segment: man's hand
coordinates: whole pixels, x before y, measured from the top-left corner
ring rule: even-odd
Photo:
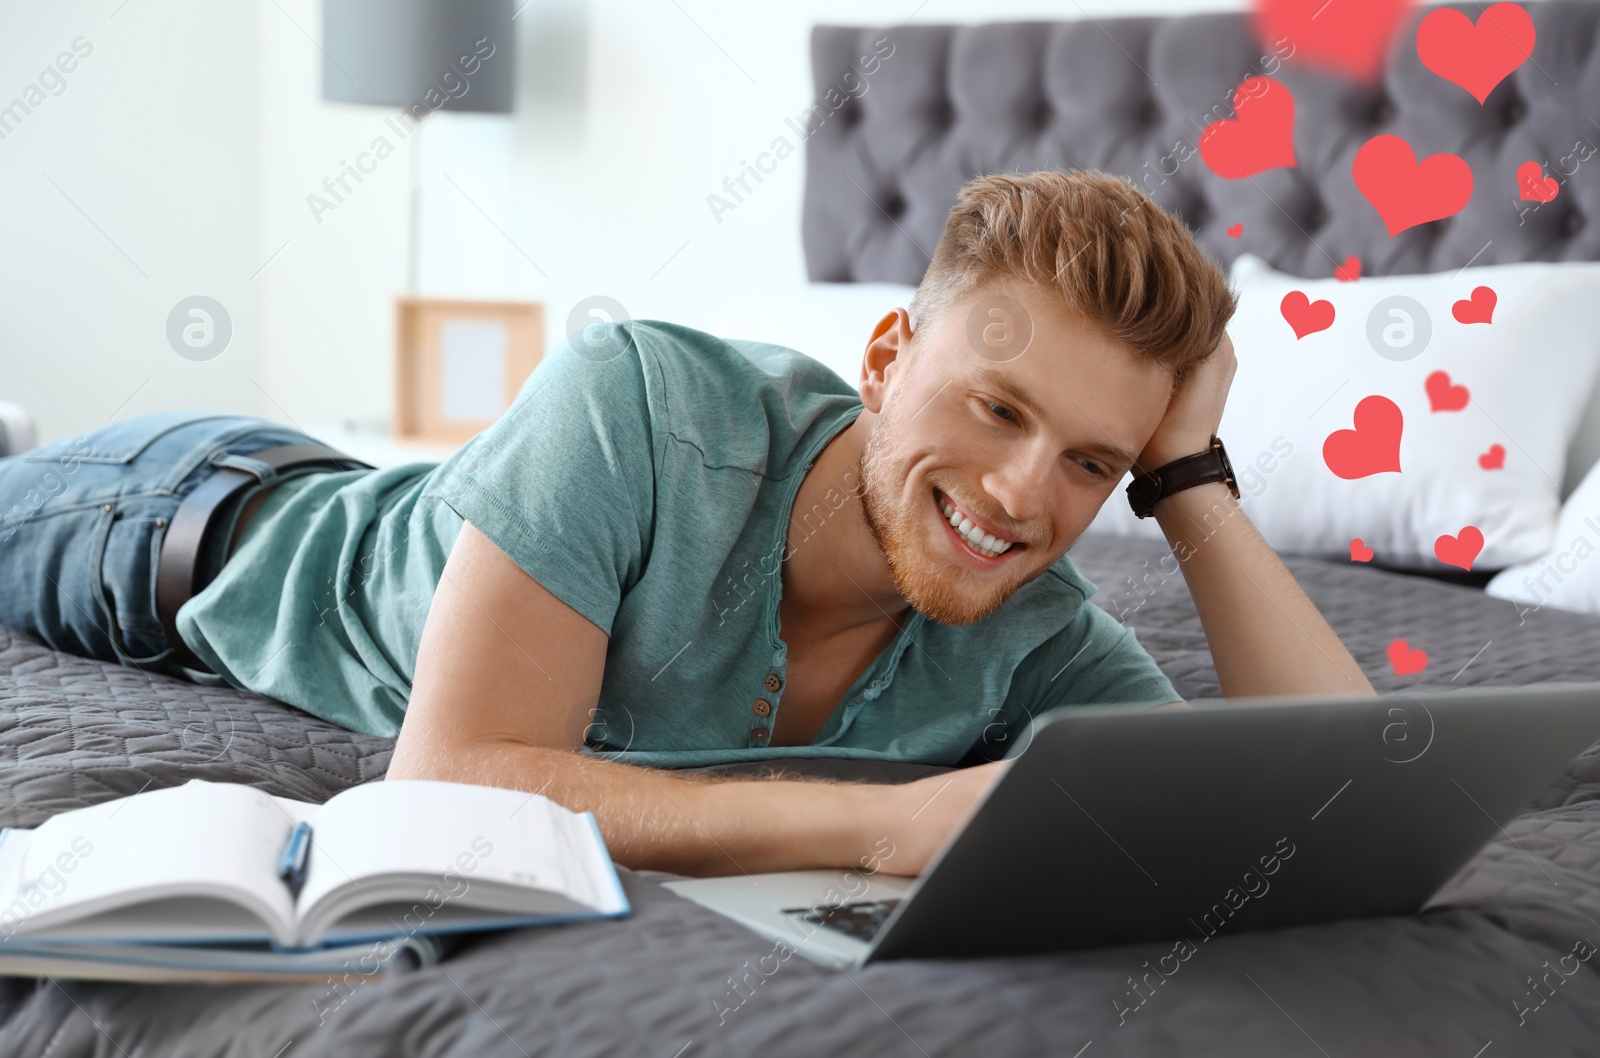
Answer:
[[[952,834],[964,824],[978,803],[1015,761],[1003,760],[959,769],[872,792],[862,789],[862,796],[875,797],[871,814],[876,826],[892,843],[893,853],[880,858],[880,871],[888,874],[913,876],[921,874]]]
[[[1170,402],[1164,416],[1138,460],[1139,472],[1148,472],[1176,459],[1206,451],[1218,429],[1237,364],[1231,340],[1225,332],[1213,353],[1190,372]]]

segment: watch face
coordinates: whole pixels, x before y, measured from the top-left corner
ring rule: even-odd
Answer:
[[[1160,485],[1156,480],[1141,475],[1133,480],[1127,489],[1132,509],[1141,517],[1148,516],[1155,501],[1160,498]]]
[[[1223,442],[1217,437],[1213,437],[1214,448],[1220,456],[1223,468],[1227,478],[1227,483],[1234,494],[1235,498],[1238,498],[1237,479]]]

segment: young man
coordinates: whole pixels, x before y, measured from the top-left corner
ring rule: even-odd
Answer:
[[[306,474],[255,494],[238,517],[236,549],[213,581],[177,612],[181,642],[230,683],[266,693],[356,730],[399,736],[387,777],[448,779],[538,791],[573,809],[594,811],[614,857],[628,866],[706,875],[860,864],[871,856],[889,873],[917,874],[996,777],[1033,717],[1048,709],[1101,702],[1182,703],[1132,632],[1086,600],[1094,591],[1065,554],[1131,467],[1145,472],[1210,450],[1236,362],[1223,329],[1236,304],[1223,275],[1180,224],[1126,182],[1097,172],[1050,172],[984,177],[965,186],[911,307],[887,312],[869,336],[857,391],[807,356],[651,320],[594,327],[550,354],[499,421],[441,465]],[[1360,669],[1218,480],[1161,494],[1153,506],[1195,598],[1225,695],[1373,693]],[[805,754],[980,765],[898,786],[679,775],[662,768]]]

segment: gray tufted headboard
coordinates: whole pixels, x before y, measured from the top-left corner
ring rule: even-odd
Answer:
[[[1538,35],[1532,57],[1482,103],[1421,65],[1414,42],[1423,7],[1400,33],[1377,84],[1364,88],[1287,59],[1276,75],[1294,94],[1296,167],[1273,169],[1239,181],[1215,176],[1194,148],[1204,124],[1231,115],[1232,90],[1273,51],[1256,38],[1246,13],[952,26],[814,27],[811,45],[816,98],[824,103],[807,126],[803,240],[812,281],[918,283],[962,183],[985,172],[1090,167],[1129,177],[1193,228],[1200,244],[1225,265],[1246,249],[1291,274],[1326,278],[1348,255],[1357,255],[1367,275],[1417,273],[1521,260],[1600,260],[1600,155],[1580,162],[1573,152],[1580,142],[1600,148],[1600,1],[1528,0]],[[1362,142],[1381,131],[1403,136],[1421,157],[1445,150],[1462,156],[1475,172],[1471,201],[1457,216],[1411,228],[1392,238],[1353,182],[1350,163]],[[1554,201],[1520,215],[1515,168],[1527,160],[1541,161],[1552,178],[1574,168]],[[894,48],[879,64],[861,64],[884,36]],[[1449,4],[1476,19],[1488,4]],[[1233,222],[1243,222],[1242,238],[1225,234]]]
[[[1247,13],[967,25],[815,26],[810,44],[817,105],[790,125],[806,137],[806,172],[802,235],[811,281],[919,283],[961,184],[983,173],[1091,167],[1128,177],[1189,224],[1201,246],[1225,265],[1247,250],[1291,274],[1325,278],[1351,254],[1360,258],[1364,275],[1405,274],[1532,260],[1600,260],[1600,0],[1525,0],[1537,30],[1533,55],[1479,104],[1473,95],[1423,67],[1415,46],[1417,24],[1433,7],[1418,8],[1400,32],[1377,81],[1366,87],[1295,61],[1290,45],[1258,40]],[[1444,150],[1462,156],[1474,170],[1472,199],[1457,215],[1389,235],[1377,213],[1356,188],[1350,166],[1360,145],[1379,132],[1401,135],[1421,158]],[[1233,90],[1251,73],[1272,73],[1294,94],[1296,165],[1233,181],[1213,174],[1195,148],[1205,124],[1232,115]],[[1598,390],[1569,449],[1561,496],[1566,497],[1600,456],[1600,395]],[[1544,206],[1519,200],[1516,167],[1532,159],[1562,183],[1556,198]],[[1489,4],[1447,4],[1476,20]],[[1241,238],[1225,232],[1236,221],[1243,225]]]

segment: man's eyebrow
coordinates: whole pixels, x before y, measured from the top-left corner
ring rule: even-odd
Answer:
[[[1091,441],[1076,446],[1098,455],[1115,466],[1123,466],[1131,468],[1136,462],[1136,458],[1121,448],[1098,442]]]
[[[1022,408],[1035,418],[1042,420],[1046,417],[1041,407],[1006,375],[991,369],[979,371],[978,380],[980,384],[999,391],[1006,399]]]
[[[1006,375],[990,368],[980,372],[977,379],[980,384],[996,390],[1009,401],[1020,407],[1035,418],[1042,421],[1047,417],[1042,408]],[[1110,443],[1097,441],[1085,441],[1074,447],[1093,453],[1114,464],[1132,467],[1136,461],[1136,457],[1120,447]]]

